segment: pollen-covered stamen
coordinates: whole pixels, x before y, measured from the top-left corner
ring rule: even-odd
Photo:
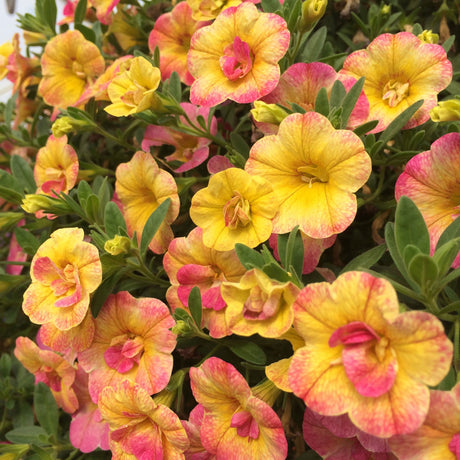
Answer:
[[[223,51],[223,55],[219,60],[220,66],[225,76],[230,80],[236,80],[245,76],[252,68],[252,55],[249,46],[246,42],[242,41],[240,37],[236,36],[233,43],[225,47]]]
[[[256,440],[259,436],[259,428],[257,423],[254,419],[250,412],[244,410],[238,412],[234,414],[231,420],[231,427],[237,428],[237,434],[242,437],[248,437]]]
[[[409,82],[404,83],[391,79],[385,86],[383,90],[383,94],[382,99],[387,101],[389,107],[395,107],[409,95]]]
[[[251,220],[250,211],[250,206],[248,201],[238,192],[234,190],[232,199],[227,201],[223,208],[225,226],[231,229],[235,229],[239,227],[239,226],[244,227],[249,224]]]
[[[308,165],[302,166],[297,168],[297,172],[300,173],[301,179],[303,182],[307,182],[310,188],[314,182],[322,183],[327,183],[329,180],[329,175],[327,171],[324,167],[311,164],[313,165]]]

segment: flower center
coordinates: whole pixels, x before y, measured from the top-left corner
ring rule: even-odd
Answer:
[[[243,308],[243,315],[245,319],[254,320],[264,320],[273,316],[278,311],[282,295],[282,289],[275,289],[269,294],[263,291],[260,286],[254,286],[251,290],[249,296],[245,302]]]
[[[259,436],[259,428],[257,423],[252,416],[250,412],[244,410],[234,414],[231,420],[231,427],[237,428],[237,434],[242,437],[248,437],[256,440]]]
[[[391,79],[385,86],[383,90],[383,94],[382,99],[387,101],[389,107],[395,107],[409,95],[409,82],[404,83]]]
[[[240,193],[234,190],[233,196],[224,206],[223,210],[225,226],[233,230],[239,227],[239,226],[244,227],[249,224],[251,220],[250,213],[250,206],[248,200],[244,199]]]
[[[109,348],[105,351],[104,356],[105,361],[108,366],[120,373],[125,373],[132,369],[134,365],[140,364],[139,363],[144,351],[144,345],[142,337],[137,336],[133,334],[123,334],[112,338]]]
[[[85,73],[82,64],[75,60],[72,60],[72,67],[71,69],[73,74],[74,74],[81,79],[86,80],[87,75]]]
[[[311,189],[313,183],[317,182],[322,183],[327,183],[329,180],[329,175],[327,171],[324,167],[311,164],[313,165],[308,165],[302,166],[297,168],[297,172],[301,174],[300,175],[302,181],[308,183]]]
[[[225,76],[230,80],[236,80],[245,76],[252,69],[252,61],[251,52],[248,44],[241,40],[239,36],[236,36],[233,43],[225,47],[223,51],[223,55],[219,61],[222,70]]]

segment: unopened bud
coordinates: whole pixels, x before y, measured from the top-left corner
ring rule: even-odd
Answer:
[[[317,22],[321,19],[325,12],[327,5],[327,0],[305,0],[302,5],[302,12],[300,26],[300,31],[305,32],[312,29]]]
[[[439,35],[432,32],[432,30],[424,30],[422,33],[417,36],[419,39],[425,43],[432,44],[437,44],[439,40]]]
[[[37,194],[27,194],[23,200],[21,206],[23,210],[29,213],[35,213],[38,211],[50,209],[54,206],[56,202],[52,198],[45,195]]]
[[[275,104],[268,104],[262,101],[254,101],[254,108],[250,111],[255,121],[263,123],[269,123],[278,125],[288,116],[287,112]]]
[[[460,99],[449,99],[451,100],[440,101],[437,106],[430,110],[430,114],[431,120],[435,122],[448,121],[455,121],[460,120]]]
[[[58,138],[69,133],[69,132],[81,130],[91,126],[91,124],[82,120],[77,120],[68,116],[62,116],[55,121],[52,126],[51,129],[54,137]]]
[[[128,238],[120,235],[116,235],[115,237],[110,240],[106,241],[104,248],[105,251],[114,256],[128,252],[131,246],[131,240]]]

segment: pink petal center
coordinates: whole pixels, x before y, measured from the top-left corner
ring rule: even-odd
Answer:
[[[49,388],[56,392],[61,391],[61,378],[55,371],[55,370],[47,366],[43,366],[39,371],[35,373],[35,383],[42,382],[46,384]]]
[[[353,344],[357,344],[373,340],[379,340],[379,337],[371,327],[360,321],[351,322],[337,329],[331,336],[329,340],[329,346],[334,347],[340,344],[345,345]]]
[[[131,337],[127,334],[123,334],[123,335],[115,337],[111,340],[110,347],[105,351],[104,356],[105,361],[108,366],[120,373],[125,373],[131,370],[135,365],[139,364],[141,358],[144,350],[144,346],[143,339],[138,336]]]
[[[281,302],[282,290],[274,290],[268,294],[263,291],[259,286],[254,286],[251,290],[248,299],[245,301],[243,309],[243,316],[245,319],[264,320],[272,317],[278,310]]]
[[[456,433],[452,438],[448,445],[449,449],[456,457],[458,460],[460,457],[460,433]]]
[[[246,42],[242,41],[240,37],[236,36],[233,43],[225,47],[223,51],[223,55],[219,61],[222,70],[225,76],[230,80],[236,80],[245,76],[252,68],[252,63],[251,52],[249,46]]]
[[[233,414],[231,421],[231,427],[237,428],[237,434],[242,437],[248,437],[256,440],[259,436],[259,428],[257,423],[252,416],[250,412],[244,410]]]

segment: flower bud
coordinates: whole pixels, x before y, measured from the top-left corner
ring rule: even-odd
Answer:
[[[312,29],[317,22],[321,19],[325,12],[327,5],[327,0],[305,0],[302,5],[302,12],[300,26],[300,31],[305,32]]]
[[[41,210],[46,210],[53,207],[55,205],[56,201],[49,197],[45,195],[37,194],[27,194],[23,200],[21,206],[23,210],[29,213],[34,213]]]
[[[422,33],[417,36],[419,39],[425,43],[432,44],[437,44],[439,40],[439,35],[432,32],[432,30],[424,30]]]
[[[53,124],[51,128],[54,137],[58,138],[63,136],[70,132],[80,130],[87,127],[91,127],[91,124],[82,120],[77,120],[73,118],[67,116],[63,116],[56,120]]]
[[[252,115],[256,122],[269,123],[279,125],[283,119],[289,116],[287,112],[275,104],[268,104],[262,101],[254,101],[254,107],[251,111]]]
[[[448,121],[455,121],[460,120],[460,99],[449,99],[451,100],[440,101],[437,106],[430,110],[430,114],[431,120],[435,122]]]
[[[104,250],[110,254],[114,256],[128,252],[131,246],[131,241],[129,238],[119,235],[115,235],[115,237],[109,240],[107,240],[104,246]]]

